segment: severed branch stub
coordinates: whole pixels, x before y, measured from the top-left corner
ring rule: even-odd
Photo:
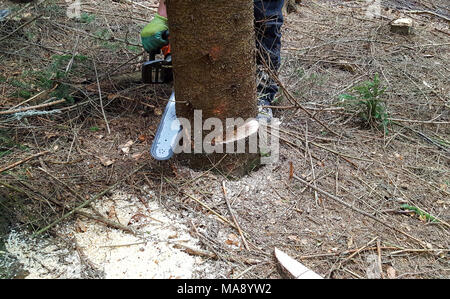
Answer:
[[[276,258],[281,269],[282,274],[290,278],[295,279],[324,279],[316,273],[299,262],[295,260],[279,249],[275,248],[274,250],[274,254]]]

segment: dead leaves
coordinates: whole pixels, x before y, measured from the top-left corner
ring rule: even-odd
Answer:
[[[75,231],[78,233],[83,233],[87,231],[87,228],[85,224],[79,219],[77,219],[75,226]]]
[[[112,205],[109,210],[108,213],[108,217],[111,218],[117,218],[117,214],[115,208],[115,207],[116,206]]]
[[[148,136],[144,134],[143,134],[139,136],[138,135],[138,140],[141,142],[146,142],[148,140]]]
[[[130,151],[131,146],[134,144],[134,141],[130,140],[124,144],[119,146],[119,148],[124,154],[128,154]]]
[[[131,225],[141,222],[143,219],[148,218],[147,216],[141,213],[138,213],[131,217],[131,218],[128,224],[129,225]]]
[[[108,158],[109,157],[104,156],[100,156],[99,159],[100,161],[103,166],[108,167],[112,165],[115,161]]]
[[[137,160],[141,159],[145,154],[148,151],[143,151],[137,152],[132,154],[132,146],[136,144],[136,142],[132,140],[130,140],[125,143],[119,145],[118,147],[119,153],[127,156],[131,154],[131,157],[132,159]],[[104,167],[108,167],[115,163],[116,161],[115,159],[111,158],[106,155],[97,156],[94,154],[100,161],[101,163]],[[138,139],[141,143],[142,142],[146,141],[148,137],[145,135],[140,135]],[[114,154],[109,154],[112,155]]]
[[[157,116],[161,116],[163,114],[163,110],[160,108],[156,107],[154,110],[154,114]]]
[[[229,235],[228,233],[227,240],[225,242],[226,244],[231,246],[240,247],[240,242],[239,237],[234,234],[230,233]]]

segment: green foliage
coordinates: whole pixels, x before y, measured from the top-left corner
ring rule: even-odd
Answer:
[[[111,34],[108,29],[101,29],[97,31],[93,34],[96,36],[102,39],[109,39],[111,38]]]
[[[385,89],[380,87],[380,81],[377,73],[372,81],[366,81],[357,86],[353,87],[351,94],[341,94],[339,98],[342,104],[347,107],[351,111],[357,111],[359,116],[368,127],[377,127],[381,126],[387,133],[387,127],[389,123],[384,101],[382,99]]]
[[[100,42],[103,47],[107,49],[115,51],[119,49],[121,45],[115,42],[111,42],[107,40],[109,40],[113,37],[112,36],[111,32],[107,29],[102,29],[95,32],[94,35],[102,39]]]
[[[69,72],[66,72],[66,68],[72,58],[72,55],[52,55],[52,61],[45,69],[37,71],[24,73],[24,76],[29,77],[33,77],[35,85],[41,89],[45,89],[47,90],[52,89],[55,85],[55,80],[59,81],[65,79],[72,74],[72,72],[80,70],[79,69],[80,64],[86,61],[89,57],[82,55],[75,55],[73,58],[73,64]],[[56,89],[49,94],[50,97],[54,97],[60,99],[66,99],[69,103],[73,103],[74,99],[71,95],[71,90],[70,86],[64,83],[59,83]]]
[[[323,86],[328,81],[328,77],[326,75],[318,73],[312,73],[308,75],[307,76],[306,72],[302,75],[302,79],[306,80],[306,84],[308,84],[318,86]]]
[[[137,46],[127,45],[126,48],[130,51],[135,52],[133,53],[138,53],[142,52],[142,48]]]
[[[42,7],[43,10],[45,15],[48,17],[54,18],[58,17],[62,17],[66,16],[66,7],[63,6],[57,3],[55,2],[57,1],[47,1]]]
[[[30,91],[31,87],[28,83],[15,79],[13,79],[8,82],[11,86],[18,88],[17,89],[13,94],[13,96],[22,98],[27,99],[32,96]]]
[[[84,62],[88,61],[88,57],[83,55],[76,55],[73,57],[69,53],[68,55],[53,55],[50,63],[45,68],[38,70],[33,70],[27,69],[23,71],[21,76],[19,77],[7,79],[0,75],[0,83],[5,82],[14,88],[10,96],[27,99],[41,90],[50,90],[55,88],[48,96],[60,99],[66,99],[70,105],[75,101],[71,95],[72,91],[71,86],[61,81],[69,81],[72,75],[77,75],[81,72],[81,68],[85,68]],[[72,59],[73,58],[73,62],[69,71],[66,71],[66,69]],[[55,89],[56,82],[58,84]]]
[[[18,96],[24,98],[24,99],[28,99],[32,96],[31,92],[30,92],[26,90],[21,90],[18,92]]]
[[[79,21],[82,23],[84,23],[89,24],[95,20],[96,16],[94,14],[90,14],[85,12],[83,12],[80,17]]]
[[[30,85],[20,80],[14,79],[13,79],[9,81],[9,84],[13,86],[14,87],[23,89],[27,89],[30,88]]]
[[[413,212],[419,216],[419,218],[432,222],[439,222],[437,219],[428,213],[414,206],[408,205],[409,204],[404,204],[400,207],[403,209],[408,210]]]
[[[300,79],[304,77],[305,75],[305,70],[302,68],[298,68],[297,70],[296,68],[296,73],[297,75]]]
[[[21,150],[26,150],[28,149],[26,146],[16,143],[11,137],[9,132],[5,130],[0,130],[0,159],[10,154],[15,149],[13,148],[17,148]]]
[[[100,129],[99,128],[94,126],[95,127],[91,127],[90,130],[90,131],[95,132],[99,131]]]

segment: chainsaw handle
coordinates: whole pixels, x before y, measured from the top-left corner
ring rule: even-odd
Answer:
[[[161,37],[166,41],[169,41],[169,30],[164,30],[162,33]]]

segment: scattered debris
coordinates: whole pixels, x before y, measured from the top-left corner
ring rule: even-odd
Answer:
[[[113,163],[114,165],[114,160],[112,160],[105,156],[100,156],[99,158],[103,166],[108,167],[112,165]]]
[[[129,141],[128,142],[124,144],[119,146],[119,147],[123,153],[128,154],[130,151],[131,146],[135,143],[131,140]]]

